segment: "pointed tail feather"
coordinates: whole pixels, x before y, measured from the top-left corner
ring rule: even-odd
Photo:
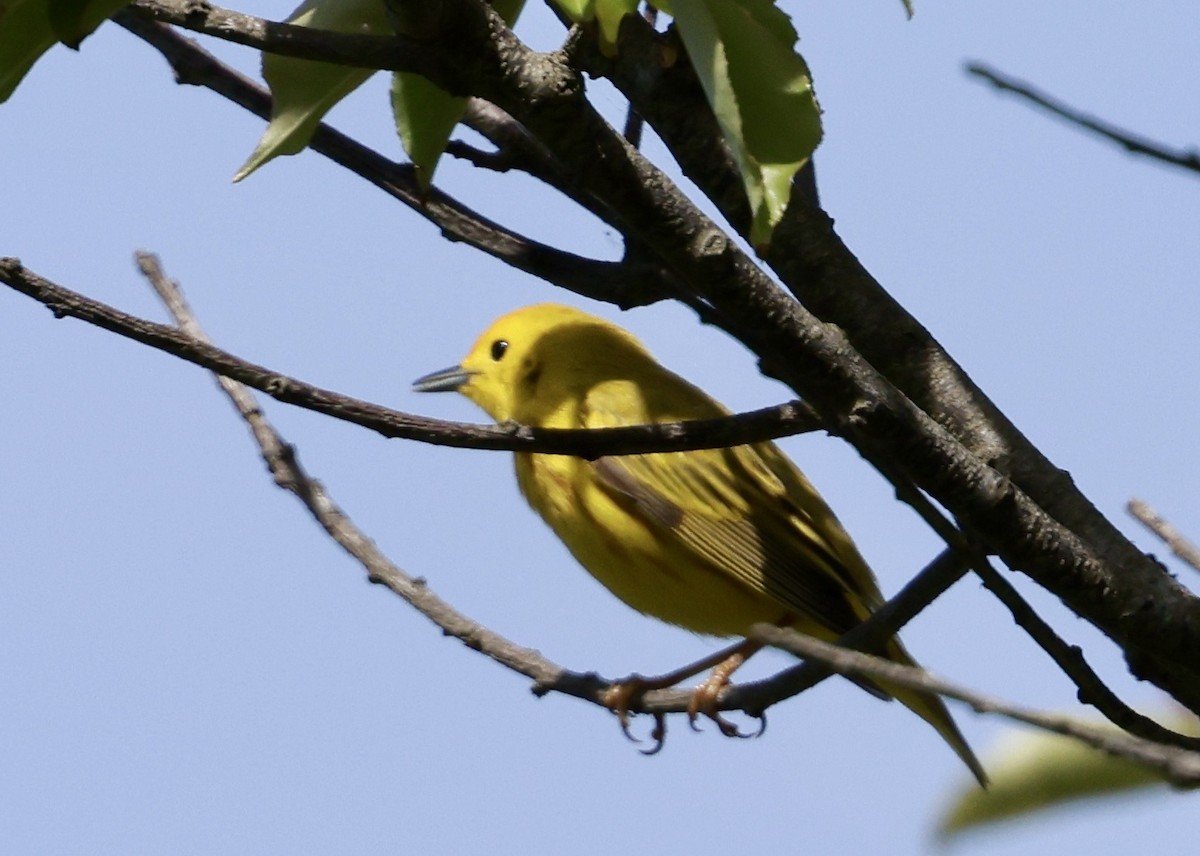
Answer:
[[[937,695],[891,684],[881,680],[875,680],[874,683],[930,724],[943,738],[968,767],[983,788],[988,786],[987,775],[953,719],[941,698]],[[899,642],[894,639],[888,645],[887,657],[898,664],[920,668]]]

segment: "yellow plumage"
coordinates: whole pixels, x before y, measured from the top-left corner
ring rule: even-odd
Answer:
[[[516,453],[516,470],[521,492],[589,572],[625,603],[644,613],[698,633],[720,636],[743,636],[756,621],[786,624],[826,640],[834,639],[862,621],[883,601],[874,576],[841,525],[807,479],[772,442],[723,449],[606,457],[593,461],[562,455]],[[421,378],[414,387],[424,391],[458,390],[497,420],[549,428],[595,428],[712,418],[729,412],[703,392],[657,363],[634,337],[614,325],[570,307],[542,303],[503,315],[482,335],[459,366]],[[884,684],[882,688],[930,723],[983,782],[980,766],[938,697]],[[892,639],[885,655],[898,663],[914,665],[898,640]]]

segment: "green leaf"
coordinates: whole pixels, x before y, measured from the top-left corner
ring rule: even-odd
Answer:
[[[599,44],[603,54],[610,57],[615,55],[620,22],[625,16],[635,12],[640,0],[553,0],[553,4],[576,24],[588,23],[594,20],[598,22]],[[664,10],[664,3],[654,3],[659,8]]]
[[[615,56],[620,22],[626,15],[636,12],[639,0],[595,0],[595,9],[599,32],[599,45],[602,52],[607,56]]]
[[[525,4],[525,0],[491,0],[491,4],[496,11],[505,21],[510,28],[515,24]]]
[[[103,21],[127,4],[127,0],[1,0],[0,5],[0,103],[6,101],[29,70],[42,55],[60,41],[74,48]]]
[[[579,24],[594,20],[596,0],[553,0],[553,4],[571,19],[575,23]]]
[[[466,98],[452,96],[421,75],[398,72],[393,77],[391,92],[392,107],[398,132],[404,148],[415,168],[417,178],[423,189],[429,189],[436,166],[454,128],[461,118],[466,104]]]
[[[50,22],[58,39],[72,49],[77,49],[84,38],[88,35],[103,21],[127,4],[122,2],[111,0],[48,0],[47,9]]]
[[[393,77],[391,97],[394,120],[404,148],[415,168],[418,181],[426,191],[431,184],[434,171],[454,128],[460,120],[466,104],[466,99],[450,95],[421,75],[397,72]],[[493,7],[511,27],[523,8],[524,0],[494,0]]]
[[[374,73],[372,69],[354,68],[263,53],[263,74],[271,90],[274,101],[271,120],[256,148],[233,178],[239,182],[276,156],[296,154],[306,146],[317,126],[329,110]],[[306,0],[288,19],[287,23],[333,31],[384,35],[393,33],[381,0]]]
[[[984,758],[990,781],[988,790],[983,791],[972,783],[954,794],[950,804],[943,812],[938,828],[938,835],[944,839],[984,825],[1017,819],[1070,802],[1132,792],[1163,784],[1163,777],[1156,771],[1130,761],[1112,756],[1065,736],[1042,732],[1013,732]],[[1195,734],[1198,730],[1196,720],[1180,714],[1164,718],[1167,725],[1183,733]],[[1117,729],[1113,726],[1094,724],[1092,727]]]
[[[752,211],[751,242],[763,253],[790,199],[792,177],[805,164],[821,139],[820,109],[815,98],[808,66],[793,48],[797,38],[789,18],[769,0],[672,0],[671,5],[679,33],[726,139],[738,163]]]

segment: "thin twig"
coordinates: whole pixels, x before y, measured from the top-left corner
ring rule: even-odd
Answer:
[[[913,485],[905,480],[902,473],[895,472],[890,479],[897,486],[897,498],[912,506],[928,526],[962,557],[961,561],[970,566],[983,583],[1011,613],[1016,624],[1027,633],[1076,686],[1078,699],[1083,703],[1092,705],[1111,722],[1136,736],[1162,743],[1200,750],[1200,739],[1175,732],[1136,711],[1123,702],[1100,678],[1088,664],[1077,646],[1067,645],[1021,596],[1013,586],[994,569],[981,549],[973,543]],[[887,464],[876,463],[886,474]]]
[[[1094,707],[1111,722],[1135,736],[1158,743],[1200,751],[1200,738],[1178,733],[1167,728],[1129,707],[1105,684],[1086,661],[1079,647],[1067,644],[1033,609],[1004,577],[980,555],[974,566],[983,583],[1009,610],[1014,620],[1051,658],[1076,686],[1078,701]]]
[[[276,483],[296,496],[333,540],[363,565],[371,582],[382,584],[401,597],[445,632],[500,663],[539,682],[554,680],[577,689],[589,681],[594,684],[593,701],[598,701],[605,682],[579,674],[568,680],[564,669],[548,660],[535,650],[519,646],[467,617],[433,594],[424,580],[407,575],[378,550],[372,539],[359,529],[328,495],[320,483],[310,477],[300,465],[294,448],[275,431],[246,387],[236,381],[217,375],[217,381],[243,419],[247,422]],[[183,334],[207,345],[211,342],[202,330],[177,284],[165,275],[156,256],[140,251],[136,258],[139,267],[169,310]]]
[[[631,102],[627,110],[626,120],[623,130],[623,135],[630,145],[636,148],[641,148],[642,137],[646,121]],[[648,4],[642,8],[641,17],[652,29],[656,28],[658,16],[658,9]]]
[[[917,574],[893,597],[873,612],[869,618],[837,640],[839,646],[867,651],[876,650],[964,575],[967,565],[956,550],[946,549]],[[808,661],[792,667],[766,680],[728,687],[720,696],[723,709],[738,708],[755,717],[771,705],[805,691],[830,675],[830,671],[822,662]]]
[[[802,402],[792,402],[727,417],[686,422],[599,429],[544,429],[509,424],[494,426],[447,422],[398,411],[315,386],[245,360],[169,326],[147,321],[55,284],[24,268],[17,259],[0,258],[0,280],[50,308],[57,317],[74,317],[165,352],[259,390],[280,401],[365,427],[387,437],[465,448],[568,454],[591,458],[607,455],[724,447],[801,433],[818,428],[819,422]]]
[[[928,526],[962,557],[960,561],[972,568],[983,583],[1009,610],[1015,621],[1052,660],[1076,686],[1078,699],[1083,703],[1092,705],[1109,720],[1133,735],[1161,743],[1200,750],[1200,739],[1172,731],[1129,707],[1103,682],[1086,661],[1080,649],[1063,641],[1019,594],[1016,589],[993,568],[985,554],[975,545],[913,485],[898,472],[893,472],[890,479],[897,487],[897,498],[912,506]],[[876,465],[887,474],[888,464],[877,461]]]
[[[1005,75],[979,63],[970,63],[965,69],[970,73],[983,79],[1002,91],[1010,92],[1044,109],[1068,123],[1089,131],[1116,143],[1131,153],[1142,155],[1194,172],[1200,172],[1200,154],[1194,149],[1173,151],[1161,143],[1120,128],[1112,124],[1078,110],[1038,90],[1029,83]]]
[[[489,141],[496,149],[494,159],[483,158],[483,166],[493,170],[516,169],[546,184],[594,215],[612,229],[621,230],[621,224],[611,209],[592,194],[580,190],[570,173],[525,127],[504,110],[483,99],[474,97],[469,100],[461,122]]]
[[[1200,572],[1200,548],[1190,542],[1184,535],[1146,503],[1138,498],[1131,498],[1127,504],[1128,512],[1162,540],[1176,556],[1194,569]]]
[[[845,675],[863,675],[964,702],[980,713],[994,713],[1041,729],[1073,738],[1109,754],[1131,760],[1158,771],[1174,785],[1187,788],[1200,786],[1200,753],[1151,741],[1123,733],[1100,729],[1067,717],[1019,707],[940,679],[923,670],[898,664],[879,657],[843,648],[788,629],[759,623],[752,628],[750,638],[788,651],[803,658],[818,660],[831,669]]]
[[[467,162],[477,168],[499,173],[507,172],[515,168],[514,160],[509,152],[500,150],[486,151],[461,140],[453,139],[448,141],[444,150],[444,154]]]

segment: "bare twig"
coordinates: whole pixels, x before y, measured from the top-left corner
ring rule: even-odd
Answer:
[[[912,506],[922,518],[976,573],[983,583],[1011,613],[1016,624],[1027,633],[1076,686],[1078,699],[1083,703],[1092,705],[1109,720],[1133,735],[1164,744],[1200,751],[1200,739],[1172,731],[1129,707],[1106,685],[1089,665],[1078,647],[1066,644],[991,564],[985,554],[974,544],[916,488],[893,477],[898,498]]]
[[[561,165],[557,164],[550,153],[519,123],[503,110],[480,98],[469,98],[462,119],[462,124],[480,134],[496,147],[498,155],[506,161],[509,168],[515,168],[542,179],[549,174],[561,172]]]
[[[970,566],[983,583],[1011,613],[1016,624],[1027,633],[1076,686],[1078,699],[1083,703],[1092,705],[1109,720],[1133,735],[1157,742],[1200,751],[1200,739],[1172,731],[1129,707],[1105,684],[1089,665],[1078,647],[1066,644],[991,564],[982,550],[972,542],[914,486],[895,477],[891,480],[897,485],[897,497],[914,508],[930,528],[962,557],[961,561]]]
[[[1080,111],[1038,90],[1031,84],[1003,74],[979,63],[971,63],[965,68],[968,72],[990,83],[1000,91],[1011,92],[1071,124],[1116,143],[1132,154],[1143,155],[1194,172],[1200,172],[1200,154],[1195,149],[1173,151],[1160,143],[1138,135]]]
[[[371,582],[382,584],[402,598],[449,635],[513,670],[540,683],[552,680],[597,703],[606,683],[593,676],[572,675],[534,650],[520,646],[468,618],[432,593],[424,580],[407,575],[378,550],[371,538],[361,531],[327,494],[321,484],[309,476],[300,465],[294,448],[275,431],[246,387],[234,380],[217,374],[216,379],[250,429],[276,484],[295,495],[332,539],[363,565]],[[178,324],[182,334],[206,345],[210,343],[187,304],[179,287],[165,275],[157,258],[150,253],[138,252],[137,263]],[[590,686],[592,692],[581,692],[581,688]]]
[[[1007,580],[987,562],[986,558],[979,556],[974,566],[983,583],[1009,610],[1015,621],[1051,658],[1077,687],[1077,697],[1080,702],[1094,707],[1111,722],[1135,736],[1158,743],[1200,751],[1200,738],[1184,735],[1171,730],[1130,708],[1103,682],[1086,661],[1079,646],[1067,645],[1033,609]]]
[[[469,100],[461,122],[487,139],[497,150],[492,160],[484,158],[483,163],[489,169],[500,171],[516,169],[537,179],[575,202],[614,229],[620,229],[620,224],[612,210],[592,194],[580,191],[568,170],[524,126],[505,111],[484,99],[474,97]],[[463,144],[454,147],[461,151]]]
[[[1200,572],[1200,549],[1192,543],[1168,521],[1159,515],[1151,506],[1138,498],[1131,498],[1127,504],[1128,512],[1162,540],[1178,558],[1196,570]]]
[[[743,414],[707,420],[616,428],[576,430],[533,428],[513,424],[493,426],[447,422],[396,411],[309,384],[245,360],[166,325],[157,324],[120,311],[55,284],[24,268],[17,259],[0,258],[0,280],[49,307],[59,317],[75,317],[165,352],[259,390],[284,403],[295,405],[373,430],[384,436],[465,448],[570,454],[592,458],[602,455],[724,447],[814,430],[819,423],[805,405],[797,401]]]
[[[948,548],[939,554],[893,597],[872,613],[869,618],[837,640],[838,646],[869,651],[876,650],[913,618],[939,597],[965,574],[966,566],[960,554]],[[753,716],[758,716],[769,706],[807,690],[830,675],[830,670],[820,661],[807,661],[762,681],[732,686],[721,694],[722,709],[740,709]]]
[[[637,110],[631,102],[627,111],[626,120],[622,134],[633,148],[641,148],[642,137],[645,124],[645,119]],[[656,28],[658,17],[658,10],[651,5],[646,4],[643,8],[641,17],[652,29]]]
[[[882,658],[840,647],[791,630],[767,624],[757,624],[752,630],[750,638],[788,651],[801,657],[818,660],[831,669],[845,675],[863,675],[961,701],[980,713],[994,713],[1041,729],[1073,738],[1104,752],[1142,764],[1158,771],[1169,781],[1179,787],[1190,788],[1200,786],[1200,753],[1155,742],[1123,733],[1099,729],[1068,717],[1022,708],[940,679],[923,670],[898,664]]]

